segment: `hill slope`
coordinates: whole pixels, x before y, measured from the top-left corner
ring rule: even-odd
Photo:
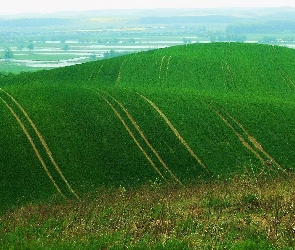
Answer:
[[[0,205],[1,209],[25,202],[47,199],[54,194],[70,198],[78,198],[86,192],[102,186],[137,186],[154,180],[182,185],[201,179],[219,175],[225,176],[246,171],[266,171],[272,173],[285,173],[286,169],[294,168],[295,157],[292,151],[295,145],[294,93],[295,89],[295,50],[264,45],[231,43],[215,43],[180,46],[146,52],[59,69],[21,74],[17,76],[2,78],[0,93],[0,125],[2,129],[0,136],[0,168],[2,173],[0,179],[1,190]]]

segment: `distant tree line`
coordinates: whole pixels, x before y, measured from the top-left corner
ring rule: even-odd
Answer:
[[[33,27],[52,26],[66,25],[70,21],[64,18],[22,18],[20,19],[7,19],[9,20],[4,19],[0,20],[0,27],[12,28],[21,27]]]
[[[225,33],[220,31],[216,31],[214,32],[209,32],[209,38],[211,42],[242,42],[246,41],[247,36],[243,34],[237,34],[231,33],[233,34]]]
[[[246,24],[234,25],[228,25],[226,29],[226,33],[239,34],[252,34],[281,33],[287,33],[285,32],[294,33],[295,31],[295,22],[291,21],[267,21],[269,22],[259,23]]]
[[[190,23],[200,23],[202,24],[207,23],[211,24],[212,23],[232,23],[242,19],[237,17],[232,16],[222,15],[205,15],[203,16],[184,16],[164,17],[156,17],[158,16],[145,17],[139,18],[137,22],[141,24],[172,24],[183,23],[181,24]]]
[[[270,43],[285,42],[295,42],[295,37],[285,37],[281,39],[278,38],[274,36],[265,36],[260,40],[259,41],[259,42],[264,43]]]

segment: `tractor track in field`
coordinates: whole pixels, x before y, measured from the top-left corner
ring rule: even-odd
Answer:
[[[172,56],[169,56],[167,63],[166,72],[166,85],[170,85],[168,83],[168,74],[170,62]]]
[[[51,162],[62,179],[65,183],[70,192],[79,200],[80,199],[79,197],[73,189],[63,174],[60,168],[56,162],[51,151],[48,146],[45,140],[40,132],[37,128],[35,124],[32,120],[28,114],[21,105],[17,102],[15,98],[8,93],[2,89],[0,87],[0,91],[4,92],[17,106],[21,111],[24,115],[30,124],[34,131],[38,137],[47,154],[50,159]]]
[[[125,58],[121,64],[119,70],[118,74],[115,84],[116,87],[118,85],[121,79],[121,75],[122,71],[124,65],[127,60],[127,58]]]
[[[152,151],[159,161],[163,166],[169,173],[174,180],[183,186],[184,186],[183,184],[171,170],[166,164],[154,147],[151,144],[139,126],[133,118],[131,114],[129,112],[124,106],[124,105],[111,95],[108,93],[107,93],[121,108],[125,113],[134,126],[141,136],[142,138],[148,146]]]
[[[161,76],[163,64],[164,58],[165,60],[166,55],[162,57],[159,71],[159,76],[158,77],[161,82]]]
[[[104,63],[103,62],[97,73],[95,78],[93,79],[97,79],[97,78],[101,72],[103,67],[104,67]]]
[[[295,89],[295,84],[289,75],[287,74],[286,76],[290,82],[293,88],[294,87]]]
[[[240,122],[231,115],[223,108],[224,112],[240,127],[247,136],[249,141],[253,144],[256,149],[257,149],[267,157],[269,161],[273,162],[281,171],[286,172],[286,170],[281,166],[280,165],[270,154],[265,151],[261,145],[243,126]]]
[[[282,65],[278,66],[280,67],[279,70],[280,74],[284,81],[287,85],[289,87],[292,89],[295,88],[295,84],[291,78]],[[276,52],[274,47],[272,47],[272,52],[277,61],[279,61],[279,57]]]
[[[85,82],[88,83],[90,81],[96,69],[96,68],[95,66],[91,73],[87,81]]]
[[[161,172],[157,167],[153,161],[149,156],[145,150],[142,147],[131,130],[130,129],[122,117],[116,109],[105,97],[101,95],[97,92],[95,92],[99,95],[100,95],[103,100],[109,105],[121,122],[126,130],[137,146],[149,162],[151,165],[155,170],[161,177],[164,180],[168,183],[170,182],[163,176]]]
[[[18,116],[14,111],[12,107],[1,97],[0,98],[15,118],[29,141],[37,157],[45,171],[49,178],[52,182],[55,187],[60,194],[65,198],[65,196],[53,178],[45,163],[36,146],[32,138],[24,125],[21,120]]]
[[[207,173],[210,173],[209,169],[205,166],[201,160],[195,153],[184,139],[170,121],[164,113],[150,100],[146,97],[139,93],[135,91],[136,94],[138,95],[152,106],[158,113],[163,119],[169,127],[174,133],[175,135],[180,141],[190,154],[204,169]]]
[[[100,73],[104,65],[103,63],[102,63],[98,71],[97,72],[96,74],[95,72],[96,70],[96,68],[95,68],[86,82],[87,83],[89,83],[90,82],[92,77],[94,74],[95,73],[95,78],[94,76],[93,81],[96,80]]]
[[[96,74],[95,73],[96,69],[96,66],[95,68],[90,75],[87,81],[85,82],[88,83],[90,82],[93,75],[95,74],[95,75],[94,79],[92,80],[98,79],[97,78],[101,71],[104,65],[103,62]]]
[[[247,137],[247,139],[251,142],[254,147],[254,149],[246,140],[232,125],[218,110],[218,109],[211,104],[207,104],[211,110],[213,110],[223,121],[227,126],[231,128],[244,146],[249,150],[265,165],[273,171],[275,171],[275,169],[270,165],[272,164],[266,164],[265,160],[256,150],[265,155],[269,161],[274,163],[277,167],[279,169],[284,172],[286,172],[286,170],[282,167],[280,165],[276,160],[265,151],[261,145],[243,126],[240,122],[236,119],[227,111],[223,108],[222,109],[225,114],[242,130]]]
[[[236,88],[236,84],[232,73],[230,65],[229,66],[228,61],[225,61],[221,66],[223,71],[226,84],[227,88],[230,89]]]
[[[219,111],[214,107],[212,106],[214,105],[207,104],[212,111],[218,115],[221,119],[228,127],[232,129],[235,134],[239,139],[240,141],[243,145],[245,147],[253,153],[260,161],[264,163],[265,162],[263,158],[254,150],[248,142],[246,142],[245,138],[235,129],[225,117],[221,115]]]

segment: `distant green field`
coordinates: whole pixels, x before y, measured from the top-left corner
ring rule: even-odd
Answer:
[[[295,50],[276,46],[235,43],[211,43],[179,46],[139,53],[52,70],[21,74],[16,76],[2,76],[0,84],[0,125],[2,129],[0,135],[0,187],[2,191],[0,199],[0,209],[5,209],[32,201],[37,202],[49,199],[54,195],[77,198],[93,189],[101,187],[136,187],[154,181],[179,185],[186,185],[208,178],[238,174],[246,171],[263,172],[271,174],[286,173],[294,168],[295,157],[293,153],[295,144],[295,64]]]

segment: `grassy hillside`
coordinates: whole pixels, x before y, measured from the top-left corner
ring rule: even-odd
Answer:
[[[260,249],[293,249],[295,241],[294,230],[294,183],[294,176],[274,178],[263,175],[257,176],[248,173],[229,179],[217,179],[182,188],[168,187],[155,182],[136,189],[105,189],[101,188],[77,201],[69,201],[55,204],[55,200],[40,204],[33,204],[10,211],[0,218],[0,245],[2,249],[127,249]]]
[[[78,200],[85,193],[100,187],[135,187],[154,181],[182,186],[212,177],[233,175],[249,171],[272,174],[285,173],[294,168],[295,157],[293,151],[295,144],[295,66],[295,50],[265,45],[230,43],[213,43],[211,44],[195,44],[145,52],[53,70],[30,73],[23,73],[17,76],[1,77],[0,90],[0,167],[1,171],[0,182],[2,193],[0,199],[0,209],[4,210],[13,206],[33,201],[37,202],[49,199],[54,195]]]

